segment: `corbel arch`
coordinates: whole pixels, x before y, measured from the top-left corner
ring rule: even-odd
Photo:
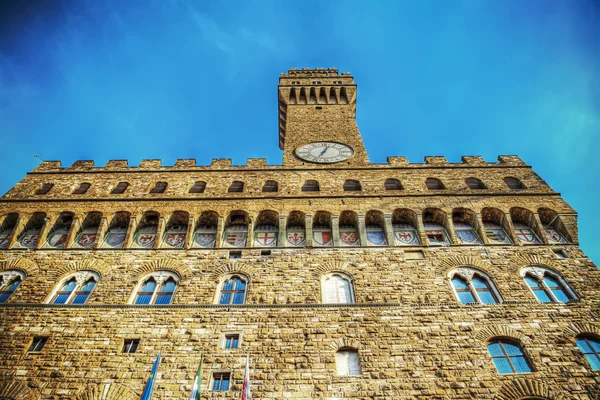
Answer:
[[[226,275],[239,274],[243,275],[250,281],[252,276],[255,276],[256,271],[251,265],[244,263],[235,262],[231,262],[222,265],[216,268],[213,272],[213,279],[218,282]]]
[[[336,352],[341,349],[347,348],[351,348],[357,350],[359,350],[361,346],[360,347],[360,342],[354,339],[348,338],[339,338],[334,340],[329,343],[329,347],[334,351],[332,352]]]
[[[490,264],[485,262],[480,258],[475,256],[469,255],[459,256],[453,256],[445,258],[441,261],[439,265],[445,269],[445,276],[452,270],[461,267],[473,267],[482,271],[489,275],[491,277],[494,275]]]
[[[185,264],[181,262],[176,260],[163,258],[163,259],[154,260],[150,262],[145,263],[136,269],[134,276],[136,281],[138,281],[145,276],[155,271],[163,270],[164,271],[169,271],[175,273],[181,279],[182,279],[192,272],[191,271],[190,267]]]
[[[527,378],[518,378],[514,380],[505,382],[494,398],[498,400],[510,400],[526,398],[541,398],[551,400],[566,400],[570,398],[562,392],[556,393],[549,388],[547,384],[541,381]]]
[[[342,272],[350,276],[354,280],[358,273],[358,271],[353,264],[348,262],[338,261],[329,261],[322,264],[317,264],[316,270],[320,275],[324,275],[331,272]]]
[[[98,385],[74,397],[74,400],[137,400],[140,396],[125,386],[114,383],[107,384]]]
[[[560,270],[560,265],[552,259],[530,254],[518,254],[520,255],[513,256],[510,260],[512,265],[520,269],[524,267],[535,265],[546,267],[550,268],[558,273]]]
[[[0,398],[5,398],[17,400],[31,400],[35,399],[39,397],[36,390],[29,387],[26,384],[16,380],[8,378],[0,379]]]
[[[6,260],[0,260],[0,271],[13,270],[20,270],[24,272],[28,276],[33,275],[39,272],[39,268],[37,264],[33,261],[27,258],[21,257],[17,257]]]
[[[578,335],[588,334],[592,334],[600,337],[600,324],[595,323],[583,322],[577,322],[570,325],[563,330],[563,337],[570,341],[575,341]]]
[[[515,339],[523,343],[527,343],[527,338],[522,334],[516,330],[507,326],[502,326],[490,325],[484,327],[480,329],[475,333],[474,337],[482,342],[486,342],[494,338],[502,337]]]
[[[94,259],[87,259],[85,260],[73,262],[65,266],[56,269],[50,272],[54,277],[56,279],[60,279],[75,272],[86,270],[96,272],[101,278],[109,273],[111,267],[102,260]]]

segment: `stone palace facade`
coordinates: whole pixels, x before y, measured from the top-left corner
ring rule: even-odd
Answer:
[[[246,165],[234,166],[229,159],[214,159],[210,166],[196,166],[195,160],[181,159],[172,166],[162,166],[160,160],[146,160],[134,167],[119,159],[97,168],[92,161],[78,161],[66,168],[56,161],[44,161],[0,199],[0,399],[139,399],[158,350],[163,354],[153,398],[188,399],[200,357],[203,350],[202,399],[238,399],[247,355],[250,361],[253,399],[595,399],[600,389],[600,271],[578,247],[577,213],[517,156],[501,156],[492,164],[477,156],[464,156],[461,163],[450,163],[443,157],[426,157],[424,163],[409,163],[405,157],[389,157],[386,164],[371,164],[356,123],[356,86],[352,75],[332,69],[293,69],[280,76],[278,95],[278,134],[284,164],[271,166],[263,159],[248,159]]]

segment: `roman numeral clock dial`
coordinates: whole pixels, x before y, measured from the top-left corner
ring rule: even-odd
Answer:
[[[295,152],[298,157],[306,161],[317,163],[334,163],[344,161],[351,157],[355,153],[351,147],[344,144],[332,142],[314,142],[298,147]]]

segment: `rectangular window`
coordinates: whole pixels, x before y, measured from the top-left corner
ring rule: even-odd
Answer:
[[[261,256],[269,256],[271,255],[271,251],[269,250],[262,250],[261,252]]]
[[[242,258],[242,252],[240,251],[230,251],[229,254],[229,259],[238,259]]]
[[[127,353],[131,354],[136,352],[137,349],[139,344],[139,340],[137,339],[126,339],[124,342],[124,347],[123,345],[122,353]]]
[[[425,259],[425,255],[424,255],[423,251],[405,251],[405,259],[408,260],[416,260]]]
[[[225,334],[224,339],[224,346],[222,346],[226,349],[235,349],[239,348],[240,336],[239,334]]]
[[[555,254],[557,258],[562,259],[569,258],[569,257],[565,250],[559,249],[554,249],[553,251]]]
[[[40,352],[46,343],[48,339],[48,337],[34,337],[34,338],[28,351],[29,352]]]
[[[225,391],[229,390],[230,380],[230,373],[214,373],[213,376],[213,381],[212,390],[215,391]]]

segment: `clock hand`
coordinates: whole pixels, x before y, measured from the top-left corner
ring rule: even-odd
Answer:
[[[320,156],[321,156],[327,151],[329,146],[326,146],[323,150],[319,155]]]

